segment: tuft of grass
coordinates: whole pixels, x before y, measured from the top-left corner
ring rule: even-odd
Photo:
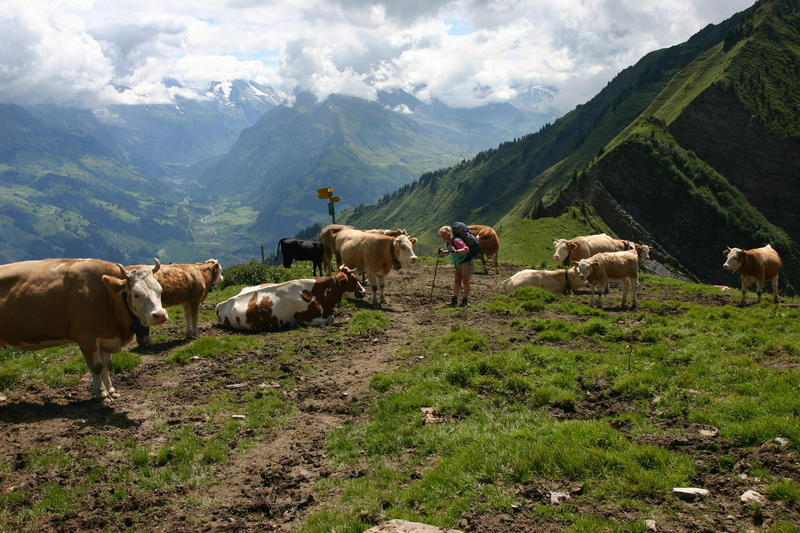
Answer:
[[[381,311],[377,310],[363,310],[356,313],[349,321],[344,329],[344,334],[348,336],[353,335],[359,335],[377,332],[385,328],[390,323],[390,319]]]
[[[198,339],[187,345],[177,348],[165,358],[165,362],[182,364],[188,362],[191,357],[215,357],[226,354],[233,354],[256,348],[264,345],[265,341],[261,336],[251,335],[237,334],[239,335],[227,335],[223,337],[203,337]]]
[[[794,508],[800,508],[800,484],[790,478],[767,486],[765,491],[767,496],[770,500],[778,500],[783,502],[787,507]]]

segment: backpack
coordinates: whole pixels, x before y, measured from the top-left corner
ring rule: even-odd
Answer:
[[[478,239],[472,234],[467,226],[462,222],[454,222],[452,228],[454,237],[462,239],[469,248],[470,252],[465,260],[469,260],[481,255],[482,251]]]

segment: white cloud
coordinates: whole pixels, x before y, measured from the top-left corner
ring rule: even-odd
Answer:
[[[649,51],[682,42],[709,23],[716,23],[751,5],[753,0],[411,0],[323,0],[301,3],[291,0],[231,0],[217,3],[177,0],[0,0],[0,31],[5,45],[0,50],[0,102],[54,102],[85,106],[113,103],[168,102],[176,93],[202,95],[211,81],[245,78],[283,90],[306,89],[321,98],[333,91],[372,99],[379,89],[405,88],[423,98],[439,98],[450,104],[468,106],[511,99],[528,86],[553,86],[559,91],[552,103],[562,112],[592,97],[621,69],[632,64]],[[165,78],[179,79],[185,88],[166,87],[160,82]]]

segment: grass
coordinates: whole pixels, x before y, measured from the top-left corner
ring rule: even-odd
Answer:
[[[362,530],[364,517],[401,518],[452,528],[467,510],[507,510],[517,499],[516,488],[548,480],[554,486],[580,482],[586,487],[582,500],[628,510],[620,521],[561,508],[553,518],[570,531],[643,531],[643,519],[678,504],[669,493],[672,487],[692,482],[696,467],[691,456],[635,440],[666,431],[664,425],[706,424],[719,428],[719,438],[737,449],[760,445],[778,436],[788,437],[793,448],[800,444],[800,374],[769,365],[776,356],[796,361],[800,348],[795,326],[800,309],[761,305],[744,308],[696,303],[720,290],[682,282],[645,277],[654,294],[671,294],[680,299],[652,301],[650,307],[627,313],[586,313],[587,308],[573,300],[528,287],[492,299],[482,309],[509,316],[509,331],[529,330],[537,337],[534,343],[508,343],[503,332],[487,333],[455,325],[447,334],[418,341],[408,352],[408,358],[425,355],[424,363],[372,378],[371,387],[376,394],[365,421],[341,427],[330,435],[327,449],[336,462],[358,465],[367,474],[354,479],[325,479],[319,486],[334,496],[306,522],[306,531]],[[587,391],[599,391],[618,406],[599,410],[590,421],[553,418],[552,409],[587,402]],[[794,479],[770,484],[767,496],[789,508],[798,506],[800,489]],[[443,423],[426,425],[420,410],[430,406]],[[733,475],[734,455],[717,466]],[[552,508],[542,507],[542,515],[552,514]]]

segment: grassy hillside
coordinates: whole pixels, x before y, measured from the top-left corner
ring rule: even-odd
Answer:
[[[346,220],[356,226],[405,227],[418,232],[455,220],[494,224],[505,231],[535,217],[558,217],[575,202],[586,202],[615,234],[654,245],[659,259],[681,271],[720,282],[719,251],[730,245],[754,247],[770,242],[780,250],[787,262],[786,276],[791,285],[800,282],[800,272],[795,268],[800,238],[800,216],[796,208],[800,200],[800,137],[796,132],[798,107],[794,105],[800,83],[798,4],[797,0],[766,0],[718,25],[705,28],[683,44],[649,54],[635,65],[623,71],[597,96],[534,135],[482,153],[470,161],[422,176],[417,182],[385,197],[376,205],[357,209]],[[505,251],[522,258],[540,255],[551,239],[544,242],[509,239]]]

